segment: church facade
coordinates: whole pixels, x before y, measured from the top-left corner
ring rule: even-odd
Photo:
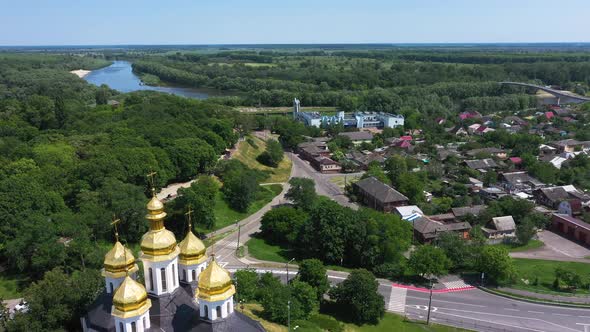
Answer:
[[[224,269],[216,262],[214,257],[207,259],[206,248],[202,241],[193,234],[191,224],[184,239],[178,245],[173,233],[165,228],[164,221],[166,214],[163,203],[158,199],[154,192],[146,207],[148,211],[146,218],[150,224],[149,231],[142,236],[140,258],[143,265],[144,284],[137,281],[138,266],[132,253],[119,242],[117,233],[115,245],[105,256],[102,274],[105,279],[105,288],[81,320],[82,331],[129,332],[160,331],[264,331],[263,327],[256,321],[234,310],[234,295],[236,291],[228,271]]]

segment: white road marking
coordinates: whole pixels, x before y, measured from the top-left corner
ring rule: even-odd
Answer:
[[[527,311],[530,313],[544,314],[544,312],[536,311]]]
[[[517,309],[505,308],[504,308],[504,310],[513,311],[518,311],[516,312],[521,311]]]
[[[572,315],[567,314],[553,313],[553,315],[563,316],[567,316],[571,317]]]
[[[402,315],[405,311],[407,289],[401,288],[391,287],[391,290],[387,307],[387,310],[393,312],[402,313]]]
[[[522,327],[514,325],[492,321],[470,317],[453,314],[448,313],[444,313],[439,311],[437,314],[441,314],[449,316],[452,316],[464,319],[468,319],[478,321],[489,323],[497,325],[506,326],[519,329],[532,331],[539,332],[544,332],[546,331],[523,327]]]
[[[448,301],[436,299],[433,299],[433,302],[440,302],[453,304],[465,306],[481,307],[484,308],[488,306],[472,304],[468,304],[457,302]],[[416,299],[427,301],[429,300],[427,299],[418,297],[408,296],[407,297],[407,298]]]

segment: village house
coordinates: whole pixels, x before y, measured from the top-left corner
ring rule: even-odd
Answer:
[[[488,170],[492,170],[498,168],[498,164],[492,159],[488,158],[484,159],[474,160],[468,160],[464,161],[467,167],[482,172],[484,172]]]
[[[567,139],[563,140],[548,143],[557,149],[559,154],[564,152],[571,153],[578,151],[585,151],[590,149],[590,141],[580,141],[573,139]]]
[[[590,201],[590,196],[584,192],[580,191],[572,185],[565,186],[559,186],[536,189],[533,193],[536,203],[543,205],[552,209],[557,209],[561,202],[574,199],[578,199],[582,202],[586,203]]]
[[[381,155],[377,153],[371,152],[360,152],[355,150],[350,152],[345,155],[346,158],[351,161],[359,168],[363,170],[367,170],[370,163],[375,162],[382,164],[385,162],[385,158]]]
[[[330,152],[326,143],[326,142],[320,140],[316,140],[311,142],[306,142],[298,144],[297,149],[296,149],[302,159],[308,160],[310,162],[316,158],[321,157],[330,157]]]
[[[353,144],[358,145],[359,145],[365,142],[367,143],[371,143],[373,138],[373,134],[371,132],[367,131],[359,131],[355,132],[344,132],[339,134],[338,136],[344,136],[350,138]]]
[[[552,229],[568,237],[576,240],[581,243],[585,245],[590,245],[590,224],[587,223],[577,218],[568,215],[562,214],[553,214],[552,219]]]
[[[466,156],[471,157],[485,156],[489,156],[494,157],[500,159],[506,159],[508,155],[506,150],[501,149],[494,147],[487,147],[489,148],[485,148],[473,149],[466,152]]]
[[[506,191],[510,193],[517,192],[525,192],[530,193],[534,190],[545,186],[545,184],[538,180],[530,176],[527,172],[521,171],[517,172],[503,173],[500,176],[500,181],[502,186]]]
[[[408,198],[390,186],[378,180],[374,177],[369,177],[353,183],[353,187],[358,199],[366,205],[376,210],[386,212],[391,212],[396,207],[408,205]]]
[[[462,238],[467,239],[469,238],[469,232],[471,229],[471,225],[467,222],[461,222],[445,223],[433,220],[427,217],[420,217],[413,220],[414,237],[421,243],[431,243],[442,234],[450,232],[458,233]]]
[[[510,238],[514,238],[516,235],[516,227],[515,222],[512,216],[505,216],[501,217],[495,217],[488,223],[486,227],[481,227],[484,234],[489,240],[496,240]]]
[[[315,168],[322,173],[336,173],[341,172],[342,168],[339,163],[327,157],[320,156],[311,160],[310,164]]]
[[[484,211],[485,211],[486,207],[485,205],[473,205],[475,206],[458,207],[450,209],[455,217],[456,218],[461,218],[469,216],[477,217],[478,216]]]
[[[396,207],[395,208],[393,212],[397,215],[403,220],[412,221],[419,217],[423,216],[424,214],[423,212],[418,206],[414,205],[410,205],[406,206],[402,206]]]
[[[482,199],[486,201],[496,200],[508,195],[508,193],[502,189],[497,187],[486,187],[488,188],[483,188],[479,190],[479,193]]]

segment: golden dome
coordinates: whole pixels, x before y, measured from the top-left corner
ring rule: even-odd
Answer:
[[[112,315],[122,318],[125,318],[142,315],[151,307],[151,302],[148,298],[147,293],[144,286],[131,278],[127,276],[115,292],[113,298],[113,304]]]
[[[124,247],[118,240],[114,245],[112,249],[105,255],[104,264],[104,271],[103,275],[109,274],[112,278],[117,278],[125,276],[127,272],[132,273],[136,272],[139,269],[135,263],[135,259],[131,250]]]
[[[212,302],[224,300],[235,294],[235,288],[232,282],[229,272],[218,265],[213,257],[211,261],[205,270],[199,275],[198,288],[198,298],[201,299]]]
[[[150,230],[142,236],[141,243],[142,259],[145,259],[145,256],[167,256],[161,260],[167,260],[169,255],[177,256],[179,252],[174,234],[170,231],[164,228],[157,230]]]
[[[179,259],[180,257],[180,264],[186,265],[190,265],[199,264],[206,260],[205,252],[206,254],[206,248],[203,242],[193,234],[193,232],[189,231],[184,239],[180,242],[179,246],[180,252]]]
[[[147,213],[146,218],[149,220],[158,220],[162,219],[167,215],[164,211],[164,206],[163,202],[158,199],[154,192],[154,194],[150,200],[147,205],[148,215]]]

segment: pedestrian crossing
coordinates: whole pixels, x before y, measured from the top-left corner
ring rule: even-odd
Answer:
[[[462,280],[456,280],[454,281],[443,282],[444,285],[446,289],[459,289],[473,287]]]
[[[392,286],[390,295],[387,307],[387,311],[399,313],[403,314],[405,311],[406,302],[407,288],[402,288],[394,287]]]

